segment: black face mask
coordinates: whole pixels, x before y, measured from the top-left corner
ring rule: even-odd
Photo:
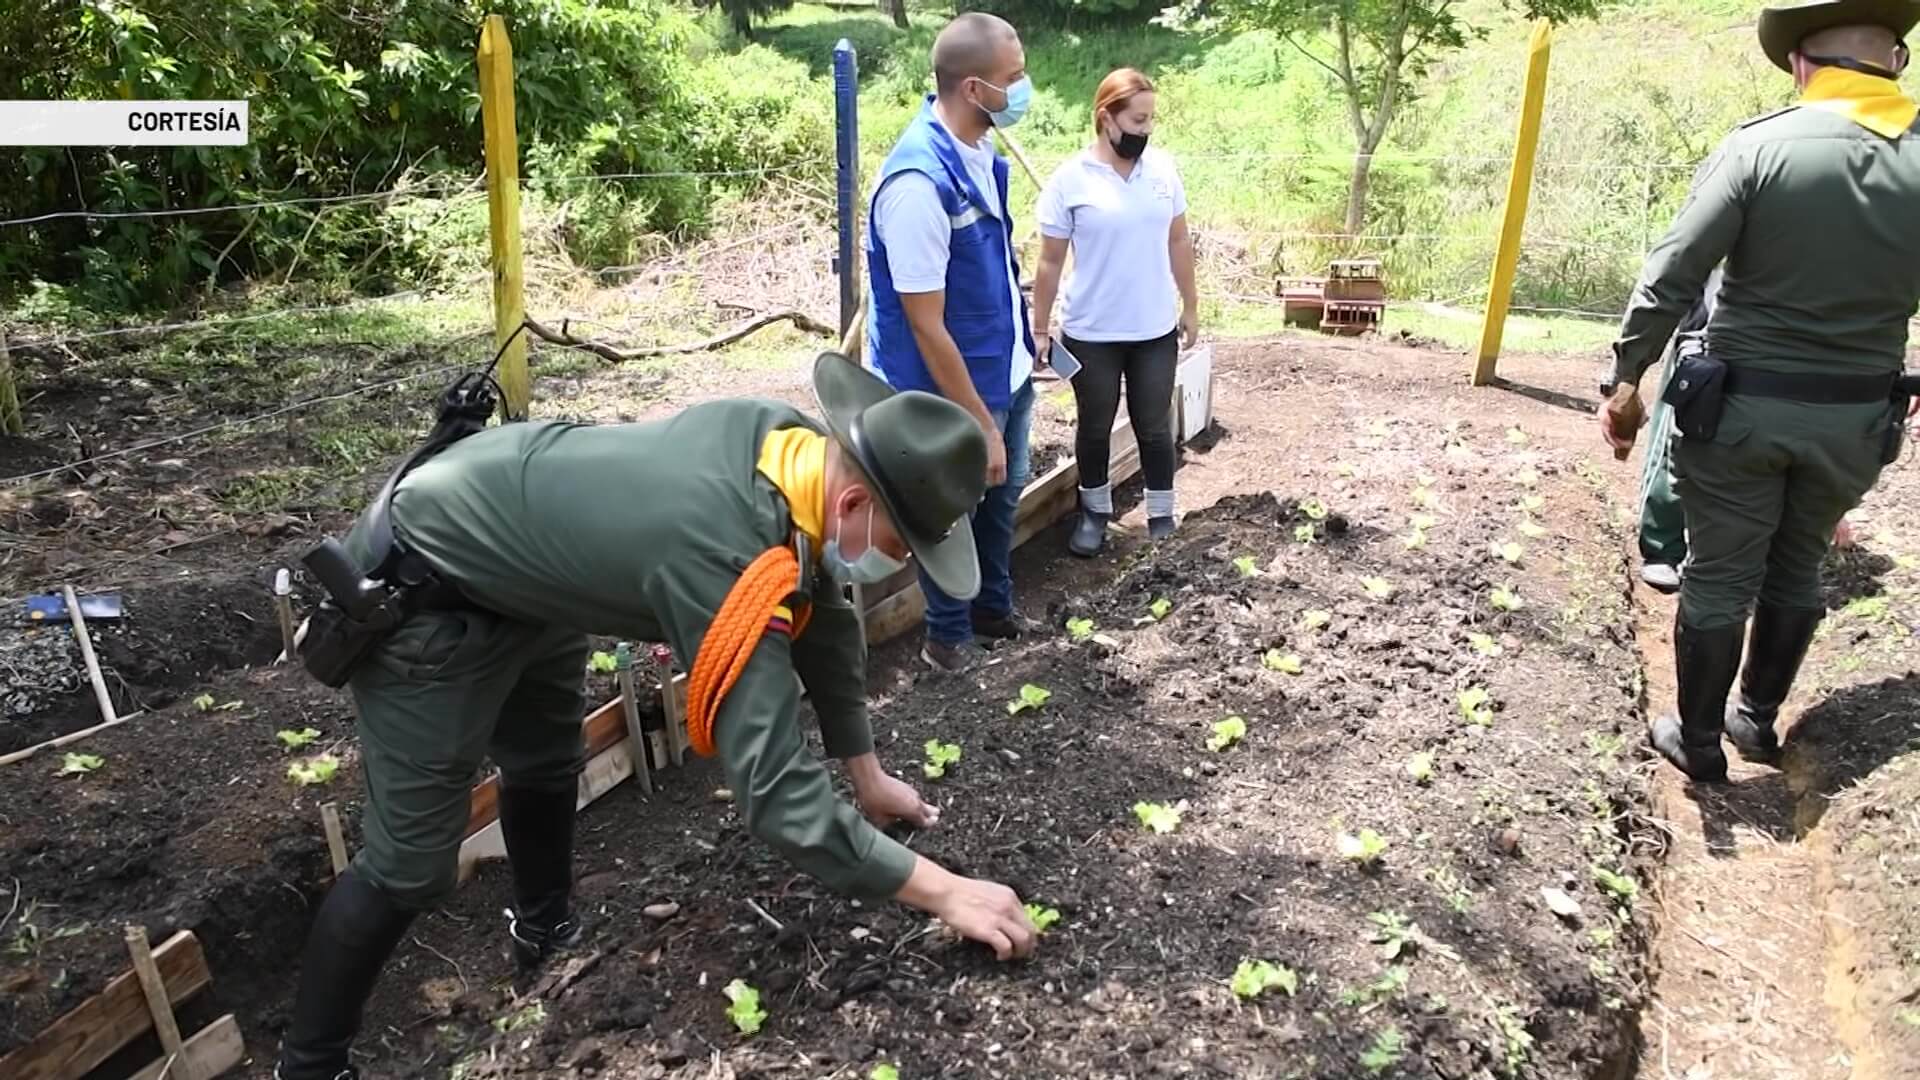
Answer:
[[[1127,160],[1138,159],[1144,152],[1150,139],[1148,135],[1121,131],[1118,139],[1111,142],[1112,147],[1119,156]]]

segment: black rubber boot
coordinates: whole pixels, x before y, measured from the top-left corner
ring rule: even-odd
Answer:
[[[1781,750],[1775,725],[1780,707],[1786,699],[1816,631],[1825,614],[1824,608],[1783,608],[1760,605],[1753,619],[1745,666],[1741,674],[1739,694],[1727,709],[1725,724],[1728,737],[1746,760],[1767,763],[1777,762]]]
[[[1147,522],[1149,539],[1155,541],[1163,540],[1172,536],[1176,530],[1176,519],[1170,516],[1164,517],[1150,517]]]
[[[381,890],[350,865],[331,888],[312,926],[303,956],[295,1005],[273,1074],[280,1080],[350,1080],[359,1074],[349,1063],[349,1049],[361,1023],[364,1007],[380,972],[418,913],[398,906]]]
[[[1683,623],[1676,612],[1674,631],[1678,711],[1662,715],[1651,725],[1650,740],[1655,749],[1694,780],[1705,782],[1725,782],[1727,775],[1727,761],[1720,742],[1727,697],[1739,665],[1745,631],[1744,623],[1713,630],[1701,630]]]
[[[556,792],[503,787],[500,794],[499,821],[513,876],[516,906],[509,914],[509,933],[516,965],[523,971],[537,967],[556,952],[572,948],[582,939],[582,927],[572,911],[572,863],[576,789],[571,786]]]
[[[1068,543],[1069,549],[1073,554],[1083,557],[1091,557],[1099,553],[1103,546],[1107,528],[1111,514],[1082,509]]]

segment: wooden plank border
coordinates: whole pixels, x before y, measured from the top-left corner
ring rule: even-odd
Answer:
[[[78,1080],[152,1028],[154,1024],[137,974],[130,970],[110,981],[104,989],[57,1019],[32,1040],[0,1060],[0,1076],[10,1080]],[[212,982],[200,943],[191,931],[176,932],[152,952],[154,962],[169,1003],[175,1008],[207,989]]]

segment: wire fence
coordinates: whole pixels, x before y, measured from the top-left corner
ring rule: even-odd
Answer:
[[[29,225],[68,219],[102,220],[159,219],[293,207],[328,206],[424,197],[480,188],[486,182],[483,175],[457,179],[442,179],[404,185],[376,192],[269,200],[213,206],[99,211],[82,209],[0,220],[0,228]],[[747,169],[642,171],[548,176],[520,176],[519,186],[625,180],[764,177],[802,172],[805,162],[790,163]]]

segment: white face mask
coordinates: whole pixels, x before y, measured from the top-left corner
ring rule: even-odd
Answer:
[[[825,568],[834,581],[843,586],[877,584],[901,570],[906,565],[882,551],[873,543],[874,504],[870,501],[867,523],[867,545],[861,556],[851,562],[841,553],[840,534],[845,517],[836,521],[834,537],[826,542],[822,555],[822,560]]]

